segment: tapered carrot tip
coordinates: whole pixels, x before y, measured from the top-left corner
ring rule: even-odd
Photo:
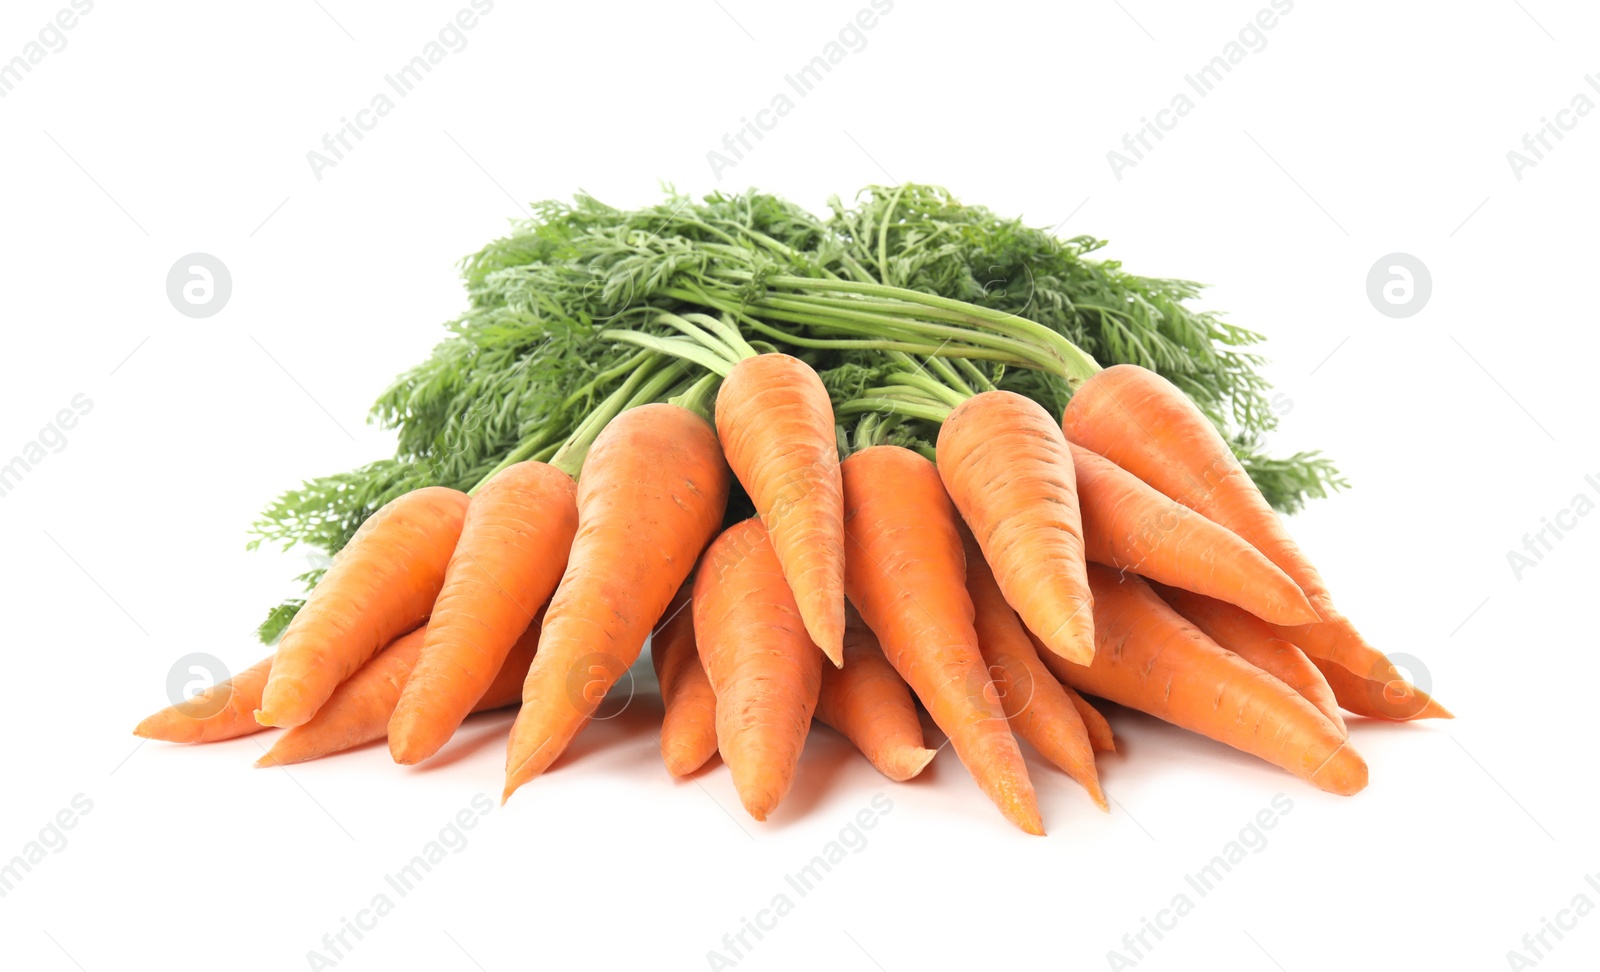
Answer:
[[[903,782],[918,776],[937,754],[936,750],[919,747],[905,747],[883,755],[882,764],[878,768],[892,781]]]
[[[1453,713],[1424,691],[1406,680],[1398,678],[1382,686],[1381,697],[1383,705],[1394,711],[1390,717],[1405,721],[1435,718],[1444,719],[1454,719]]]
[[[389,747],[393,761],[401,765],[413,765],[425,759],[433,753],[426,750],[426,743],[419,744],[411,733],[407,733],[400,737],[392,733],[389,736]]]
[[[1074,664],[1085,666],[1092,664],[1095,652],[1092,599],[1080,602],[1076,611],[1053,632],[1046,636],[1041,634],[1041,641],[1055,654]]]
[[[1326,792],[1348,796],[1359,792],[1368,785],[1368,767],[1364,759],[1346,743],[1340,746],[1327,760],[1310,775],[1309,781]]]
[[[1102,788],[1097,780],[1090,780],[1082,784],[1098,808],[1104,812],[1109,813],[1109,804]]]
[[[254,716],[258,724],[269,727],[292,728],[310,720],[315,714],[315,709],[302,704],[306,697],[305,686],[298,680],[281,675],[274,685],[274,700],[283,704],[269,707],[263,700],[263,707],[255,710]],[[285,712],[299,713],[300,717],[291,719]]]
[[[1455,718],[1452,712],[1430,697],[1426,705],[1416,718],[1421,719],[1431,718],[1450,719]]]
[[[714,741],[709,747],[699,747],[689,743],[677,744],[663,747],[663,761],[672,776],[679,778],[687,777],[700,769],[717,751]]]
[[[141,738],[175,742],[186,741],[175,724],[176,711],[169,709],[154,714],[141,721],[133,731],[134,735]]]
[[[1035,807],[1010,806],[1003,808],[1004,815],[1028,834],[1036,836],[1046,836],[1040,815]]]

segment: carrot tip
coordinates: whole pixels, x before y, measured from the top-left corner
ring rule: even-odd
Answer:
[[[919,775],[937,754],[937,750],[920,747],[908,747],[888,756],[880,769],[888,778],[896,782],[904,782]]]
[[[417,752],[417,748],[411,745],[409,740],[390,737],[389,746],[392,760],[398,765],[413,765],[427,758],[432,753]]]
[[[1413,719],[1437,718],[1442,719],[1455,719],[1453,713],[1434,699],[1430,697],[1427,704]]]
[[[677,778],[684,778],[698,771],[716,751],[715,745],[705,752],[695,752],[690,746],[677,746],[670,752],[663,750],[663,761],[670,774]]]

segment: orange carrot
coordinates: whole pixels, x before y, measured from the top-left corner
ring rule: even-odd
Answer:
[[[1059,427],[1036,402],[1008,391],[979,393],[954,409],[943,423],[937,441],[938,470],[951,498],[977,540],[1007,600],[1052,653],[1079,663],[1089,663],[1094,651],[1092,600],[1085,578],[1085,554],[1073,459]]]
[[[728,766],[743,805],[754,819],[764,821],[790,789],[816,705],[821,684],[823,655],[807,633],[777,555],[759,519],[753,517],[725,530],[706,550],[696,575],[693,596],[694,632],[699,655],[716,696],[717,747]]]
[[[1084,723],[1071,699],[1040,658],[1023,625],[1004,598],[991,571],[970,532],[963,530],[966,556],[966,586],[972,600],[980,649],[1013,730],[1067,775],[1084,787],[1100,809],[1109,809],[1097,775],[1092,746]]]
[[[685,584],[665,611],[667,615],[652,634],[651,655],[665,711],[660,742],[662,757],[670,773],[678,777],[686,776],[701,768],[717,750],[716,721],[716,696],[698,656],[695,642],[693,613],[690,609],[691,584]]]
[[[1120,575],[1101,565],[1089,565],[1089,576],[1095,599],[1098,651],[1091,666],[1079,666],[1046,656],[1044,660],[1056,675],[1083,691],[1127,705],[1266,760],[1333,794],[1350,795],[1366,787],[1367,765],[1338,730],[1314,706],[1277,679],[1221,647],[1171,609],[1137,575]]]
[[[844,665],[840,668],[824,667],[816,719],[847,736],[881,773],[893,781],[905,781],[918,775],[937,753],[924,747],[922,728],[909,688],[884,655],[875,635],[853,608],[847,608],[843,645]]]
[[[1089,737],[1092,749],[1096,752],[1116,752],[1114,735],[1106,717],[1096,709],[1081,695],[1069,685],[1061,683],[1062,688],[1082,719]]]
[[[719,527],[726,504],[730,477],[713,429],[700,415],[676,405],[660,403],[624,410],[598,435],[584,462],[578,488],[579,526],[564,575],[550,604],[539,648],[524,685],[523,705],[509,738],[505,797],[550,766],[597,708],[606,690],[635,662],[649,633]]]
[[[1152,585],[1160,596],[1176,611],[1222,647],[1233,652],[1277,678],[1310,702],[1344,734],[1349,735],[1332,690],[1320,671],[1298,647],[1278,636],[1266,622],[1237,606],[1187,591]]]
[[[260,705],[261,695],[272,667],[273,657],[269,656],[249,668],[189,699],[156,712],[139,723],[133,734],[144,738],[181,743],[201,743],[225,740],[251,734],[267,728],[255,720],[252,712]]]
[[[411,765],[434,754],[445,744],[501,669],[506,656],[555,589],[563,571],[577,524],[576,487],[570,476],[552,465],[529,461],[508,466],[483,485],[472,500],[429,622],[421,653],[395,708],[387,733],[395,762]]]
[[[834,417],[829,395],[815,371],[807,364],[786,354],[770,353],[746,358],[734,365],[719,389],[716,407],[716,428],[730,467],[752,499],[779,558],[810,635],[836,665],[841,665],[844,624],[842,496]]]
[[[1423,717],[1418,714],[1418,707],[1425,704],[1417,694],[1409,691],[1410,684],[1393,672],[1392,664],[1387,661],[1378,670],[1364,675],[1353,672],[1337,663],[1310,655],[1311,661],[1326,680],[1339,706],[1355,715],[1397,721]]]
[[[1402,679],[1383,654],[1366,642],[1335,608],[1318,572],[1306,559],[1210,421],[1177,387],[1156,373],[1131,365],[1117,365],[1097,373],[1074,392],[1062,424],[1069,439],[1111,460],[1166,495],[1239,535],[1258,549],[1301,587],[1322,621],[1279,629],[1279,633],[1310,656],[1340,663],[1352,671],[1373,672],[1406,698],[1415,697],[1414,718],[1450,717],[1448,711]]]
[[[1073,443],[1072,448],[1089,561],[1133,571],[1149,579],[1223,600],[1270,620],[1294,624],[1317,621],[1318,616],[1293,580],[1242,538],[1162,494],[1106,458]]]
[[[443,487],[426,487],[400,496],[372,515],[331,566],[288,627],[281,639],[256,717],[263,725],[289,727],[307,722],[341,682],[396,637],[417,627],[430,613],[444,581],[447,565],[459,537],[469,500],[465,493]]]
[[[292,764],[340,752],[384,738],[396,705],[414,672],[426,643],[426,628],[419,628],[395,640],[339,686],[311,721],[283,732],[271,749],[256,762],[257,767]],[[522,681],[532,660],[540,632],[538,620],[531,623],[508,652],[500,669],[470,711],[482,713],[519,702]]]
[[[1034,789],[978,648],[972,604],[965,587],[964,554],[955,511],[934,465],[910,450],[896,446],[872,446],[842,462],[845,501],[846,593],[883,646],[886,657],[925,705],[983,791],[1009,819],[1030,834],[1043,834]]]

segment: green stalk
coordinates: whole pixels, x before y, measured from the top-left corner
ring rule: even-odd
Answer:
[[[648,365],[638,370],[590,414],[583,421],[550,460],[551,464],[576,479],[590,447],[601,432],[615,416],[632,407],[656,401],[682,377],[677,362],[669,362],[674,366],[662,368],[658,365],[665,360],[658,357],[655,365]]]
[[[964,358],[953,358],[955,365],[970,378],[971,378],[981,391],[994,391],[998,388],[989,377],[968,360]]]
[[[910,417],[941,424],[948,416],[951,409],[941,404],[879,396],[862,396],[835,406],[835,416],[842,416],[877,413]]]
[[[952,409],[964,403],[970,395],[965,396],[923,373],[890,374],[886,379],[889,383],[915,389],[938,401],[946,404]]]
[[[986,324],[1003,333],[1034,341],[1058,358],[1063,368],[1061,375],[1076,384],[1101,370],[1093,358],[1056,332],[1041,324],[1009,313],[987,309],[962,301],[884,284],[870,284],[839,280],[821,280],[814,278],[776,275],[764,279],[767,286],[788,288],[807,293],[834,291],[901,300],[911,303],[966,314],[976,323]]]
[[[696,413],[713,424],[714,391],[720,386],[722,376],[712,373],[708,373],[692,383],[685,391],[668,400],[672,403]]]

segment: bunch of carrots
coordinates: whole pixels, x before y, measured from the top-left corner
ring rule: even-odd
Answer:
[[[202,743],[277,727],[285,729],[257,765],[292,764],[386,738],[395,762],[414,765],[438,753],[470,713],[521,703],[507,746],[505,797],[554,764],[649,642],[664,709],[660,754],[674,777],[690,776],[720,753],[748,813],[763,821],[789,792],[813,720],[838,729],[890,780],[912,779],[931,761],[917,706],[925,709],[985,794],[1023,831],[1044,833],[1018,736],[1105,806],[1094,754],[1115,749],[1109,724],[1085,696],[1129,706],[1264,759],[1333,794],[1364,789],[1368,767],[1352,746],[1341,711],[1395,721],[1450,716],[1356,631],[1206,413],[1172,381],[1134,363],[1105,367],[1050,328],[914,289],[832,276],[742,278],[720,295],[702,268],[695,292],[627,327],[594,325],[597,338],[638,347],[624,381],[540,458],[512,454],[470,491],[432,485],[402,493],[362,523],[288,625],[273,655],[228,681],[142,721],[139,736]],[[1031,368],[1060,378],[1071,391],[1063,413],[998,383],[1006,368]],[[849,347],[864,380],[831,389],[803,356],[820,343]]]

